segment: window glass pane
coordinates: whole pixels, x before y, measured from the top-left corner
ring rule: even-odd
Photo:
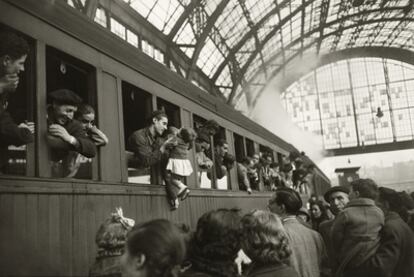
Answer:
[[[96,99],[94,83],[92,81],[95,74],[95,69],[91,66],[75,58],[57,50],[49,47],[46,54],[46,79],[47,83],[48,119],[49,131],[47,136],[49,145],[51,172],[51,177],[63,177],[85,179],[98,179],[97,160],[93,159],[97,153],[96,149],[102,145],[106,138],[104,134],[98,134],[98,130],[96,112]],[[64,137],[56,133],[55,129],[63,127],[77,141],[66,141]],[[75,99],[79,99],[81,103],[71,102]],[[88,104],[90,108],[83,106]]]

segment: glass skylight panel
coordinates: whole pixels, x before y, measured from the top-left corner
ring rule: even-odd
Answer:
[[[377,59],[373,60],[369,60],[366,62],[366,66],[368,74],[369,83],[372,84],[384,84],[385,82],[384,70],[382,60],[380,59]]]
[[[174,11],[170,16],[168,20],[166,23],[164,30],[164,33],[167,34],[169,33],[179,18],[180,16],[184,11],[184,7],[180,4],[178,5],[177,5],[175,10]]]
[[[107,28],[107,17],[104,9],[102,8],[97,8],[94,20],[95,22],[104,27]]]
[[[401,62],[397,61],[387,60],[388,76],[390,82],[399,81],[404,79],[404,75],[403,68]]]
[[[255,23],[256,23],[275,7],[274,2],[271,0],[247,0],[246,2],[245,0],[246,7],[249,11],[251,17],[254,22]]]
[[[352,85],[355,87],[367,86],[368,84],[367,74],[364,61],[363,59],[359,59],[354,61],[350,63],[351,75]]]
[[[177,35],[174,40],[178,44],[195,44],[195,36],[192,28],[190,23],[189,23],[187,19],[187,22],[181,26],[181,27]]]
[[[210,38],[208,38],[205,42],[203,47],[200,53],[199,57],[197,61],[197,66],[203,70],[209,76],[211,72],[215,70],[224,59],[224,58],[216,46]]]
[[[124,26],[116,20],[112,18],[111,19],[111,31],[115,34],[121,38],[125,40],[126,38],[126,30]]]
[[[217,77],[216,85],[221,86],[232,86],[231,76],[229,66],[225,66],[218,78]]]
[[[151,9],[158,0],[132,0],[128,2],[132,8],[146,18]]]
[[[392,142],[393,140],[393,135],[391,122],[390,113],[389,111],[383,111],[383,117],[375,119],[375,130],[377,141],[377,143],[385,143]]]
[[[391,101],[391,103],[392,109],[405,108],[407,108],[408,101],[405,86],[405,82],[391,82],[389,85],[389,90]]]
[[[238,4],[233,6],[228,4],[223,13],[219,18],[216,23],[217,28],[219,29],[221,34],[228,40],[228,44],[231,46],[233,45],[249,31],[248,23],[245,17],[241,8]]]
[[[249,80],[252,78],[258,67],[262,65],[261,60],[259,56],[260,55],[256,55],[256,56],[252,62],[250,64],[246,72],[245,77],[248,81]]]
[[[413,139],[413,132],[411,126],[411,120],[410,116],[409,109],[398,109],[393,111],[393,120],[395,128],[395,136],[396,134],[397,141],[402,141],[409,140]]]
[[[405,64],[404,63],[403,69],[404,75],[406,80],[413,80],[414,78],[414,67],[413,65]]]
[[[330,65],[328,65],[318,69],[316,73],[316,77],[318,90],[320,93],[326,92],[333,91],[332,80]]]
[[[362,114],[358,115],[357,120],[358,129],[360,142],[361,145],[372,145],[377,143],[375,129],[374,124],[374,120],[375,116],[374,115],[370,113],[371,114]]]
[[[208,15],[211,15],[215,10],[218,5],[221,1],[222,0],[208,0],[204,1],[201,1],[205,3],[205,4],[204,8]],[[227,5],[231,5],[230,3]]]
[[[339,148],[341,147],[339,137],[339,130],[336,117],[332,119],[322,119],[322,127],[324,131],[323,133],[324,145],[326,149],[332,149]]]

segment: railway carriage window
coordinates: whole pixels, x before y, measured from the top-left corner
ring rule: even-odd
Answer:
[[[35,94],[35,62],[35,53],[33,40],[4,26],[0,26],[0,58],[1,62],[0,71],[0,174],[20,175],[33,176],[35,168],[34,159],[34,154],[35,122],[34,110]]]
[[[220,127],[218,132],[215,134],[214,139],[215,158],[216,178],[216,189],[228,190],[229,170],[234,166],[234,157],[228,153],[228,144],[226,140],[226,135],[224,127]]]
[[[149,123],[147,120],[153,110],[152,105],[152,95],[143,90],[123,81],[122,83],[122,95],[123,111],[124,131],[125,145],[128,146],[128,139],[133,132],[145,128]],[[128,162],[128,182],[132,183],[149,184],[151,183],[150,179],[151,171],[150,167],[144,168],[139,167],[133,153],[126,150]]]
[[[48,130],[48,142],[51,150],[50,157],[52,172],[52,177],[66,177],[82,179],[98,179],[97,159],[91,159],[96,156],[96,146],[87,126],[91,126],[97,121],[95,110],[88,124],[81,124],[81,122],[75,119],[75,113],[81,103],[88,104],[92,106],[96,103],[95,84],[95,68],[75,58],[48,46],[46,52],[46,80],[48,104],[47,108],[49,129]]]
[[[247,156],[252,157],[254,156],[255,152],[254,146],[254,142],[251,140],[247,138],[245,138],[246,146]]]
[[[180,129],[181,125],[180,108],[177,106],[163,99],[159,98],[157,98],[157,110],[161,110],[163,111],[167,114],[168,118],[168,126],[173,126]]]
[[[197,168],[197,173],[198,181],[200,188],[212,188],[213,181],[206,176],[211,173],[213,163],[211,147],[212,147],[212,139],[209,132],[203,127],[206,125],[207,120],[203,118],[193,114],[194,129],[196,130],[198,136],[195,144]]]
[[[243,137],[235,133],[234,134],[235,154],[237,163],[238,162],[241,162],[242,160],[246,155],[245,150],[244,141]]]

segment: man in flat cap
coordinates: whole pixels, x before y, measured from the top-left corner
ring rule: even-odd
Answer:
[[[55,177],[65,177],[70,173],[70,169],[65,164],[65,160],[71,150],[79,153],[86,157],[91,158],[96,155],[96,147],[92,140],[87,135],[81,123],[74,119],[74,114],[82,100],[77,94],[70,90],[66,89],[53,90],[49,95],[53,104],[48,109],[48,125],[49,125],[47,138],[49,146],[52,150],[51,155],[51,159],[53,163],[53,171],[52,175]]]
[[[7,111],[9,96],[11,94],[15,91],[19,83],[19,76],[20,72],[24,71],[24,64],[26,60],[29,49],[28,43],[22,38],[11,32],[1,32],[0,35],[0,115],[0,174],[6,171],[9,157],[8,156],[8,146],[12,145],[17,146],[25,145],[34,141],[35,123],[26,121],[19,124],[16,124],[9,112]]]
[[[325,201],[329,203],[331,211],[335,217],[345,208],[349,201],[349,195],[350,191],[348,187],[342,186],[334,186],[329,189],[324,195]],[[320,234],[321,234],[326,246],[329,263],[330,268],[332,269],[334,264],[333,257],[334,250],[332,245],[331,234],[331,230],[335,219],[330,219],[332,220],[325,221],[320,224],[319,229]]]

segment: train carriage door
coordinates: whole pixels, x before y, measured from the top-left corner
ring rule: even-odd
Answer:
[[[127,146],[128,139],[133,132],[145,128],[148,124],[147,120],[150,116],[153,110],[152,105],[152,95],[145,91],[126,82],[122,82],[122,97],[123,111],[124,131],[125,145]],[[134,155],[133,153],[126,150],[127,156],[128,178],[128,182],[132,183],[149,184],[152,182],[150,180],[151,168],[140,168],[135,164]]]
[[[54,91],[60,89],[67,89],[72,91],[82,98],[83,103],[89,105],[93,108],[95,115],[94,120],[86,123],[90,125],[95,125],[99,118],[96,106],[96,69],[90,65],[78,59],[51,47],[46,47],[46,90],[48,95],[47,104],[47,110],[49,114],[49,120],[54,112],[49,94]],[[95,158],[91,159],[74,152],[58,161],[55,160],[57,150],[50,150],[50,160],[52,169],[51,173],[52,177],[71,177],[81,179],[98,179],[98,159]],[[76,118],[80,121],[83,122],[81,118]]]
[[[35,78],[36,74],[36,65],[35,44],[34,40],[27,36],[3,25],[0,25],[0,32],[4,32],[11,33],[23,38],[29,44],[29,52],[25,61],[24,66],[25,70],[18,73],[18,84],[16,89],[5,90],[2,94],[0,91],[0,109],[1,123],[9,123],[5,121],[8,113],[13,121],[18,125],[30,122],[34,122],[36,127],[35,138],[38,130],[35,118],[36,88]],[[8,142],[4,145],[0,134],[0,174],[30,176],[34,176],[36,167],[35,162],[35,142],[18,146],[12,145]],[[3,67],[0,70],[3,74]]]

